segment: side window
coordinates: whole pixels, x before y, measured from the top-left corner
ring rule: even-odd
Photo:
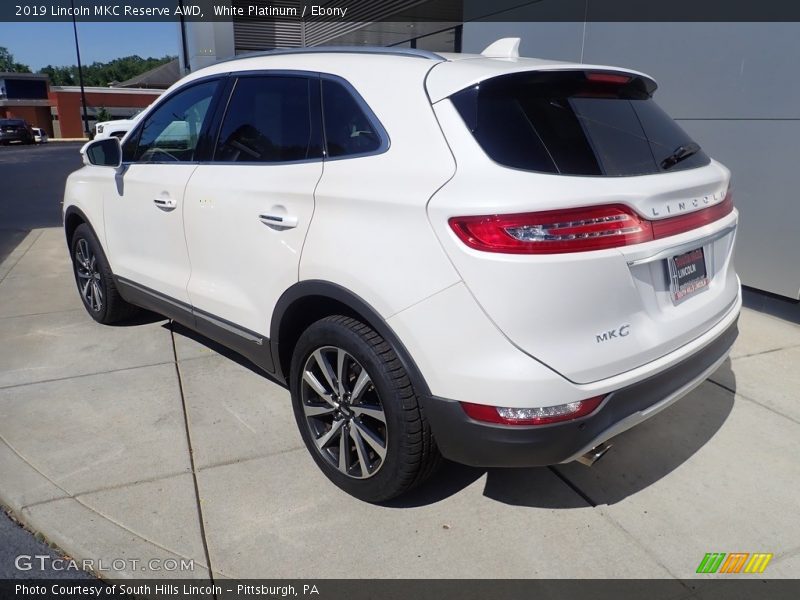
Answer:
[[[318,109],[318,93],[312,93],[318,81],[303,77],[281,76],[240,77],[236,83],[220,130],[214,160],[225,162],[262,162],[267,163],[284,162],[318,158],[322,156],[319,127],[314,125],[320,118],[312,112]],[[317,101],[312,103],[312,95]]]
[[[210,115],[208,110],[219,82],[215,80],[201,83],[179,92],[167,100],[148,117],[126,143],[123,152],[124,160],[132,162],[181,162],[193,160],[194,154],[204,122]]]
[[[379,151],[383,146],[384,142],[376,126],[377,120],[369,118],[361,104],[344,85],[336,81],[328,79],[322,79],[322,90],[323,113],[327,154],[330,158],[364,154]]]

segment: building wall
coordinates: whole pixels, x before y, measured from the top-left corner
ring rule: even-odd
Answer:
[[[53,134],[49,107],[33,106],[4,106],[0,108],[0,118],[8,118],[23,119],[35,127],[43,128],[51,138]]]
[[[521,55],[589,63],[625,66],[648,73],[660,83],[655,99],[713,156],[733,170],[734,200],[741,214],[736,251],[737,269],[745,285],[793,298],[800,298],[800,245],[797,234],[800,221],[800,194],[793,178],[800,149],[800,79],[793,77],[800,48],[800,23],[558,23],[502,22],[464,24],[463,45],[464,52],[479,52],[487,45],[500,37],[521,37]]]
[[[114,108],[122,107],[127,111],[132,108],[144,108],[150,105],[163,92],[159,90],[143,90],[95,88],[86,88],[86,98],[87,108],[90,108],[90,128],[93,124],[95,115],[98,109],[105,108],[113,112]],[[50,100],[54,110],[54,119],[58,121],[59,137],[70,138],[79,138],[85,136],[82,120],[82,109],[80,87],[62,87],[52,86],[49,92]]]

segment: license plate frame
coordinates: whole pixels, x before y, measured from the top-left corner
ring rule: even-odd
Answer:
[[[702,246],[687,252],[667,258],[667,262],[670,281],[670,295],[672,302],[676,305],[708,289],[710,277],[705,256],[705,250]]]

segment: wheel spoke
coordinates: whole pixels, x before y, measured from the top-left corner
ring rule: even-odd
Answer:
[[[331,396],[333,396],[331,392],[327,390],[311,371],[307,370],[304,372],[303,379],[312,389],[315,393],[329,405],[334,406]]]
[[[336,380],[339,396],[341,397],[345,394],[344,386],[344,382],[346,379],[345,364],[347,355],[345,351],[339,348],[337,351],[337,357]]]
[[[365,369],[362,369],[354,385],[352,390],[351,397],[352,402],[357,402],[362,392],[366,389],[367,385],[371,383],[371,380]]]
[[[303,404],[303,409],[307,417],[320,417],[333,414],[336,409],[332,405],[328,404]]]
[[[330,364],[323,354],[321,350],[318,350],[313,353],[314,358],[318,365],[329,386],[332,393],[336,390],[336,386],[334,383],[335,376]]]
[[[316,439],[315,442],[317,446],[320,450],[324,449],[337,435],[341,435],[341,429],[344,421],[339,420],[335,420],[332,424],[331,429]]]
[[[92,279],[92,283],[94,306],[94,310],[100,311],[102,306],[102,294],[98,284],[96,280]]]
[[[346,424],[342,429],[339,442],[339,453],[338,464],[339,470],[346,474],[350,471],[350,450],[348,440],[348,435],[347,435],[349,427]]]
[[[80,239],[78,243],[77,252],[77,258],[79,263],[87,269],[91,269],[90,268],[88,257],[88,245],[85,239]]]
[[[352,405],[351,408],[354,413],[358,416],[367,416],[377,420],[385,424],[386,422],[386,417],[384,412],[379,406],[359,405]]]
[[[362,437],[367,443],[376,453],[382,459],[386,456],[386,449],[379,436],[363,423],[357,419],[353,419],[352,422],[358,430]]]
[[[367,452],[361,435],[355,427],[350,427],[349,432],[351,437],[354,442],[358,459],[360,472],[360,476],[363,477],[369,474],[369,465],[367,461]]]
[[[79,278],[84,279],[89,279],[93,277],[92,275],[84,270],[78,269],[76,272]]]

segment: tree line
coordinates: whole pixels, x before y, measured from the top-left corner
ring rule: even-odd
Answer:
[[[143,58],[137,55],[133,55],[115,59],[108,62],[95,62],[83,66],[83,73],[84,85],[104,87],[114,83],[120,83],[173,60],[174,56],[165,56],[161,58]],[[79,85],[79,80],[77,65],[65,66],[58,66],[48,65],[37,72],[48,76],[52,85]],[[28,73],[32,72],[29,66],[15,61],[13,56],[5,47],[0,47],[0,72],[9,72]]]

